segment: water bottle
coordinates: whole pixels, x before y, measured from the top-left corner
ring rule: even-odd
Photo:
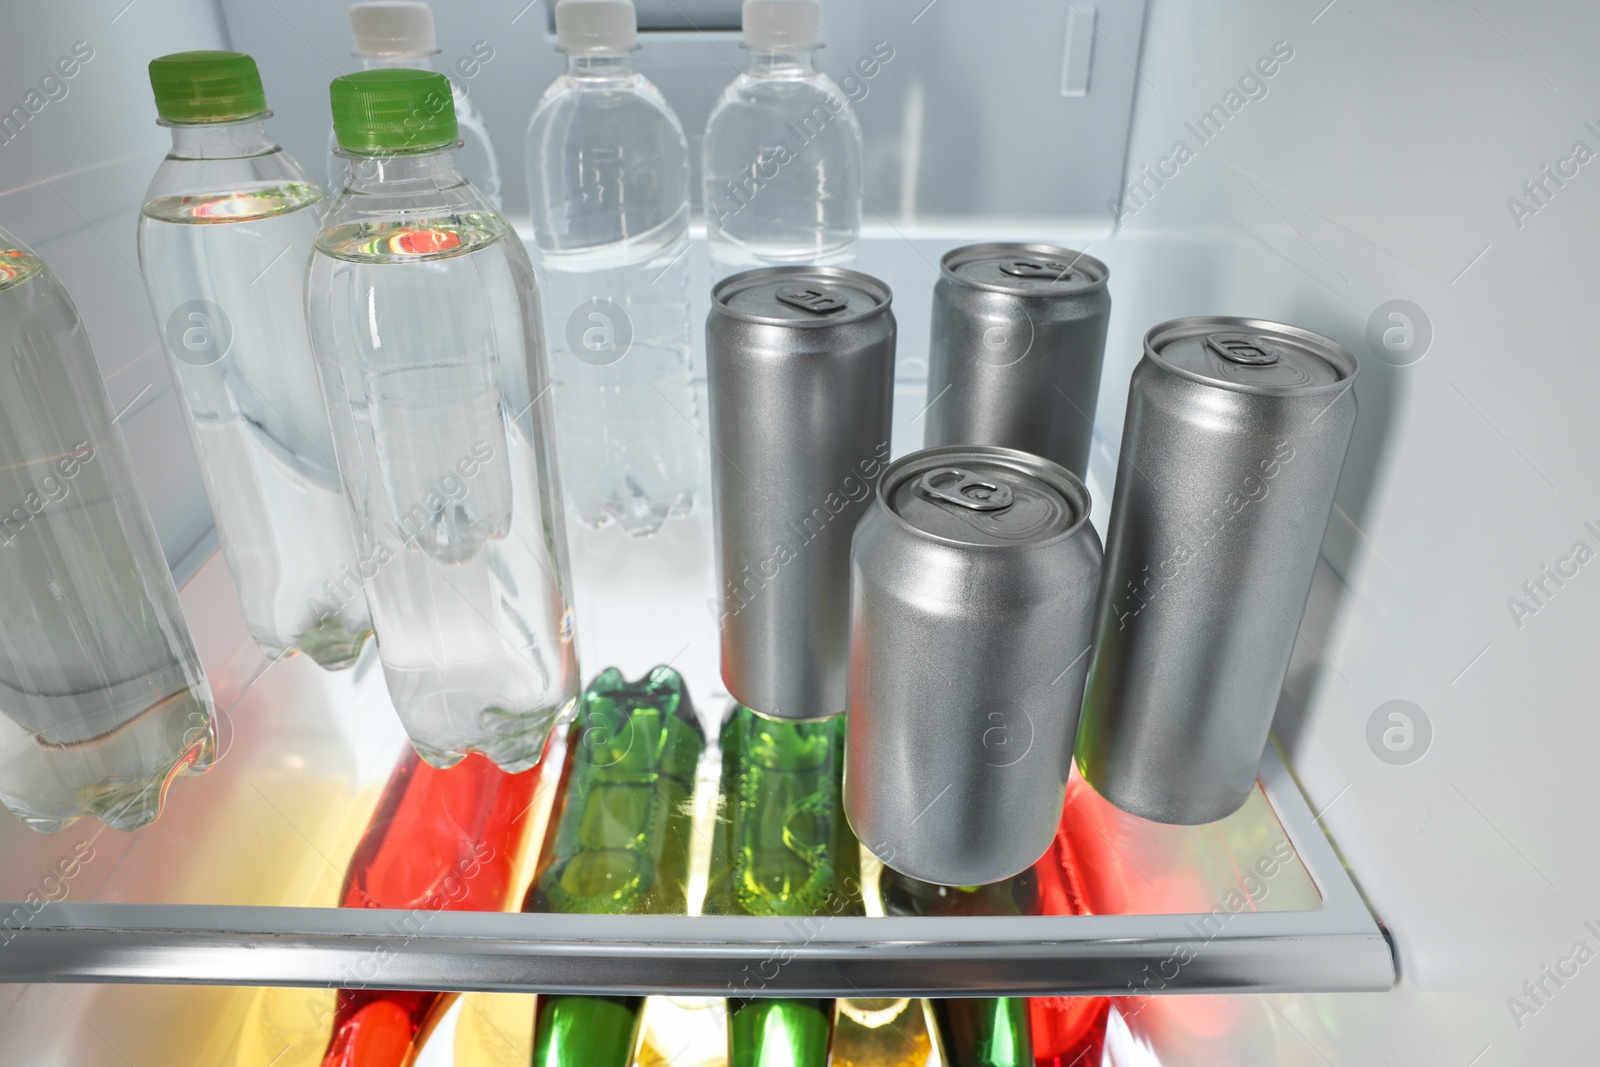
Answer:
[[[431,72],[381,69],[334,79],[330,96],[341,149],[352,160],[351,177],[316,238],[306,292],[312,336],[361,557],[374,563],[362,572],[390,695],[420,756],[436,767],[448,767],[475,750],[512,773],[536,763],[555,717],[575,702],[578,686],[563,515],[553,458],[538,295],[527,251],[490,202],[455,167],[458,136],[448,79]]]
[[[125,831],[155,820],[172,779],[210,764],[216,742],[211,695],[179,605],[177,593],[145,506],[82,321],[70,297],[49,269],[19,241],[0,230],[0,606],[0,801],[32,829],[50,833],[87,814]]]
[[[439,54],[431,6],[421,0],[370,0],[350,6],[349,15],[355,57],[361,61],[363,70],[394,69],[433,70],[433,56]],[[467,84],[452,76],[451,85],[460,139],[456,161],[461,174],[499,207],[500,183],[498,160],[485,123],[469,95]],[[338,152],[337,135],[329,129],[326,167],[329,189],[337,193],[347,182],[348,163]],[[457,61],[456,67],[470,76],[495,56],[492,46],[479,41]]]
[[[330,432],[307,335],[304,305],[305,268],[321,218],[323,190],[267,136],[263,121],[268,114],[257,68],[251,57],[231,52],[186,52],[159,58],[149,65],[160,121],[172,131],[172,149],[152,179],[138,224],[139,257],[146,287],[193,443],[221,545],[250,633],[271,657],[303,650],[326,669],[353,665],[372,626],[358,576],[369,563],[358,558],[346,515]]]
[[[690,362],[688,157],[683,128],[657,89],[631,66],[637,26],[632,0],[563,0],[554,11],[559,45],[567,54],[568,70],[548,88],[533,114],[526,141],[532,223],[546,299],[549,348],[564,482],[578,520],[593,528],[613,521],[635,537],[655,533],[670,516],[688,513],[699,485],[703,444],[697,428]]]
[[[743,41],[750,64],[724,91],[709,116],[703,147],[704,206],[714,279],[743,270],[776,265],[852,266],[860,231],[863,135],[851,105],[830,77],[817,69],[813,58],[821,45],[821,10],[818,0],[745,0],[742,12]]]

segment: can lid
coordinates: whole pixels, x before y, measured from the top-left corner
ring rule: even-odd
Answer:
[[[815,267],[772,267],[743,272],[727,278],[713,289],[713,303],[719,311],[736,319],[774,325],[805,328],[834,326],[869,318],[889,308],[892,297],[887,285],[865,274],[839,268]]]
[[[879,483],[879,497],[892,513],[918,533],[967,546],[1014,547],[1038,544],[1072,532],[1089,517],[1090,496],[1080,479],[1056,463],[1018,450],[987,446],[956,445],[929,449],[906,456],[891,465]]]
[[[1358,370],[1354,355],[1339,343],[1306,329],[1267,321],[1242,318],[1202,316],[1173,320],[1154,327],[1145,338],[1146,353],[1151,359],[1191,379],[1231,390],[1289,396],[1345,389]]]
[[[1101,261],[1082,252],[1047,243],[979,243],[955,249],[941,258],[941,272],[944,277],[960,285],[1027,296],[1057,296],[1067,293],[1080,293],[1104,287],[1109,279],[1109,268]]]

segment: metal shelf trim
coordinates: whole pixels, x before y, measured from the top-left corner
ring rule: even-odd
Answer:
[[[716,996],[962,996],[1374,991],[1392,988],[1396,973],[1391,947],[1340,864],[1278,755],[1269,749],[1261,771],[1267,796],[1322,897],[1322,908],[1306,911],[1231,913],[1220,923],[1209,914],[935,918],[883,917],[770,918],[516,914],[185,905],[62,903],[49,905],[19,930],[9,925],[0,935],[0,981],[351,987],[543,992],[665,993]]]

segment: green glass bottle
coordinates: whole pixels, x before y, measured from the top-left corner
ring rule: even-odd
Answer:
[[[859,875],[859,846],[844,817],[841,801],[844,734],[844,716],[817,723],[769,720],[740,705],[733,706],[721,730],[722,764],[719,817],[715,828],[704,914],[809,917],[864,914]],[[827,999],[729,998],[729,1067],[827,1067],[835,1002]],[[764,980],[761,967],[746,972],[744,988],[758,990]]]
[[[941,1058],[946,1067],[1033,1067],[1028,1001],[1024,998],[961,998],[930,1001]],[[879,877],[879,892],[886,914],[928,916],[1025,915],[1037,913],[1040,891],[1034,868],[1004,881],[973,887],[948,887],[924,882],[884,867]]]
[[[827,999],[778,998],[737,1000],[730,998],[728,1009],[728,1067],[824,1067],[828,1064],[832,1032],[834,1001]]]
[[[1034,1067],[1027,998],[989,998],[938,999],[930,1001],[942,1062],[949,1067]]]
[[[638,682],[628,683],[616,668],[605,669],[585,690],[569,733],[560,787],[535,876],[523,905],[523,911],[594,914],[681,914],[686,912],[693,793],[698,762],[706,743],[681,676],[669,667],[659,666]],[[558,995],[540,998],[535,1027],[533,1065],[544,1067],[628,1067],[644,998]]]

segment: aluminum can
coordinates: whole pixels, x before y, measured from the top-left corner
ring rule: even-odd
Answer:
[[[1090,497],[1081,480],[1060,465],[1020,451],[984,446],[950,446],[912,454],[891,464],[879,483],[873,508],[856,529],[851,558],[851,673],[845,768],[845,811],[858,837],[884,864],[905,875],[943,885],[977,885],[1008,878],[1032,866],[1049,847],[1060,822],[1087,664],[1102,556],[1100,540],[1089,521]]]
[[[1356,358],[1340,344],[1305,329],[1247,318],[1194,317],[1161,324],[1146,334],[1144,356],[1132,377],[1107,542],[1107,557],[1077,755],[1080,772],[1103,797],[1128,813],[1167,823],[1196,824],[1219,820],[1241,807],[1252,789],[1298,631],[1356,416]]]
[[[719,594],[710,604],[719,621],[723,677],[729,693],[741,704],[772,718],[810,720],[838,714],[845,709],[848,641],[849,538],[871,501],[872,486],[889,462],[895,328],[889,287],[866,275],[837,268],[784,268],[758,269],[732,276],[714,287],[706,336]]]
[[[933,301],[925,445],[983,444],[1020,449],[1052,460],[1084,478],[1091,444],[1111,301],[1107,286],[1109,271],[1103,262],[1079,252],[1045,243],[992,243],[958,248],[944,255]]]

